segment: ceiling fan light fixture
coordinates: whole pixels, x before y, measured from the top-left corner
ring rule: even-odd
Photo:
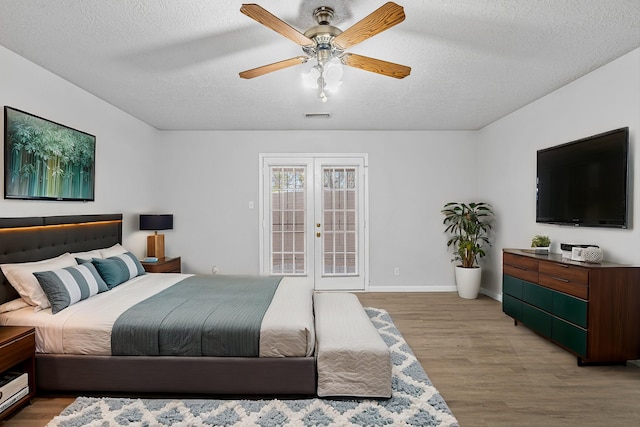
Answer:
[[[304,85],[317,90],[318,96],[323,102],[327,101],[327,92],[335,92],[341,84],[343,65],[399,79],[410,75],[411,68],[406,66],[351,53],[346,50],[404,21],[405,16],[403,7],[390,1],[379,8],[344,31],[330,24],[334,16],[334,11],[331,7],[323,6],[316,8],[313,14],[319,24],[301,33],[257,4],[243,4],[240,11],[251,18],[296,43],[301,47],[306,56],[296,57],[241,72],[239,77],[249,79],[316,59],[317,64],[302,76]]]
[[[318,89],[318,80],[321,75],[321,67],[316,65],[311,67],[308,72],[302,73],[302,78],[303,84],[306,88],[313,89]]]
[[[332,60],[325,65],[323,74],[326,86],[326,89],[334,93],[342,83],[343,69],[342,64],[336,60]]]
[[[310,89],[316,89],[318,92],[318,96],[322,102],[327,102],[328,98],[327,93],[335,93],[342,83],[341,79],[343,74],[342,64],[335,58],[330,61],[326,62],[324,66],[319,63],[311,68],[308,72],[302,74],[303,85]]]

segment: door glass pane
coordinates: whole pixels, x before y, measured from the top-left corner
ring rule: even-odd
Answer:
[[[271,274],[288,275],[297,275],[306,274],[306,250],[305,243],[306,239],[305,218],[306,203],[305,167],[271,167],[270,173],[271,177],[271,253]]]
[[[358,208],[357,203],[357,184],[355,167],[322,167],[323,184],[322,201],[324,223],[323,256],[323,275],[327,276],[336,275],[343,276],[358,275],[357,254],[357,226],[356,221]]]

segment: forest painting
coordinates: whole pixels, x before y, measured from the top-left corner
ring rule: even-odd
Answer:
[[[4,158],[5,174],[5,199],[37,199],[93,201],[95,184],[95,136],[73,129],[10,107],[5,106],[5,154]]]

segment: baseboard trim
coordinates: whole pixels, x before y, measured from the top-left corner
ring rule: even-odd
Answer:
[[[370,285],[366,291],[369,292],[436,292],[456,292],[456,286],[431,286],[427,285],[405,286],[384,286]]]
[[[491,298],[500,302],[502,302],[502,295],[501,293],[497,293],[490,291],[487,290],[483,288],[481,288],[480,291],[480,293],[485,295]]]
[[[403,292],[407,293],[420,292],[456,292],[457,290],[455,286],[431,286],[427,285],[405,286],[384,286],[370,285],[365,292]],[[491,292],[481,287],[480,293],[500,302],[502,302],[502,295],[499,293]]]

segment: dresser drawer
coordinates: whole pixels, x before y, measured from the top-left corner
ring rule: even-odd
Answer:
[[[503,293],[522,300],[522,285],[523,281],[522,280],[507,274],[503,274]]]
[[[5,343],[4,345],[0,346],[0,372],[10,368],[15,365],[30,357],[32,357],[35,351],[35,332],[34,332]]]
[[[537,259],[524,256],[517,255],[509,253],[503,253],[503,260],[504,264],[520,267],[525,268],[523,269],[538,271],[538,261]]]
[[[584,358],[587,357],[587,331],[583,329],[557,318],[553,318],[552,325],[552,332],[551,339],[569,349]]]
[[[520,321],[522,320],[522,301],[506,294],[503,297],[503,312],[508,315],[517,320]]]
[[[533,306],[523,303],[522,306],[522,322],[531,329],[547,337],[551,337],[552,323],[552,316],[549,314]]]
[[[525,282],[522,286],[522,300],[526,303],[530,304],[550,313],[552,309],[552,302],[554,291],[544,287]]]
[[[541,262],[539,266],[539,273],[554,277],[561,280],[583,285],[587,285],[589,281],[589,270],[579,267],[571,265],[554,263],[552,262]]]
[[[569,295],[557,292],[553,292],[552,301],[552,314],[567,321],[577,325],[583,328],[587,328],[588,308],[588,302]]]
[[[588,285],[572,282],[567,279],[560,277],[552,276],[540,273],[538,282],[539,284],[558,291],[586,300],[588,299]]]
[[[503,273],[534,283],[538,281],[538,260],[531,258],[507,253],[503,253]]]

